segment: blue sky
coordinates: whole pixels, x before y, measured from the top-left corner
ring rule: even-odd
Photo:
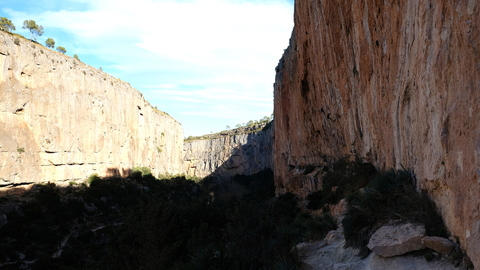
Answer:
[[[184,136],[201,135],[224,130],[228,124],[230,127],[272,115],[273,109],[273,86],[276,66],[288,44],[293,26],[293,0],[80,0],[0,0],[0,17],[7,17],[16,25],[16,33],[29,37],[29,31],[21,28],[24,20],[33,20],[44,27],[44,34],[36,40],[43,44],[47,38],[53,38],[58,46],[65,47],[69,56],[77,54],[83,62],[98,68],[102,67],[104,71],[127,82],[140,91],[151,104],[166,112],[183,124]]]

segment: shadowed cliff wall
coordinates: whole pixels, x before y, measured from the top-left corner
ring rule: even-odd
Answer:
[[[273,166],[272,150],[273,146],[273,134],[274,126],[272,121],[263,130],[251,133],[228,135],[210,139],[196,140],[188,141],[184,143],[184,169],[187,175],[201,177],[211,176],[217,178],[226,179],[238,174],[251,175],[266,169],[271,169]]]
[[[278,65],[274,94],[275,139],[274,144],[274,162],[277,193],[292,192],[303,196],[320,188],[318,169],[311,171],[312,167],[320,168],[326,162],[356,152],[381,169],[406,167],[416,174],[418,187],[427,190],[440,209],[449,229],[460,241],[477,268],[480,268],[480,158],[480,58],[479,5],[476,0],[454,1],[434,1],[420,0],[398,1],[319,1],[298,0],[295,4],[295,27],[288,47]]]
[[[155,109],[143,98],[142,94],[126,83],[79,61],[22,38],[0,31],[0,186],[7,187],[45,181],[55,182],[84,179],[94,172],[100,175],[117,172],[136,166],[149,166],[154,173],[166,172],[180,173],[183,162],[182,150],[183,132],[181,125],[175,119]]]

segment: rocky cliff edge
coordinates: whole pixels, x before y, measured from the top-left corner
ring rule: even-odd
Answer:
[[[211,176],[217,178],[226,179],[238,174],[249,175],[254,174],[266,169],[271,169],[273,166],[273,161],[272,154],[274,125],[272,120],[272,122],[252,127],[251,129],[236,129],[213,135],[205,135],[205,139],[197,139],[184,142],[184,170],[188,176],[202,177]]]
[[[0,187],[11,187],[46,181],[58,182],[84,179],[94,173],[101,175],[121,174],[136,166],[150,167],[153,173],[180,173],[183,161],[182,151],[183,131],[180,123],[166,114],[155,109],[143,98],[142,94],[126,83],[77,60],[16,35],[0,31]]]
[[[439,207],[448,229],[458,238],[477,268],[480,268],[480,168],[480,51],[480,6],[476,0],[450,1],[410,0],[406,1],[299,1],[295,2],[295,25],[289,45],[278,66],[274,94],[275,139],[274,144],[274,161],[277,193],[293,192],[302,196],[321,188],[318,171],[325,163],[355,152],[381,169],[406,167],[416,175],[418,188],[426,190]]]

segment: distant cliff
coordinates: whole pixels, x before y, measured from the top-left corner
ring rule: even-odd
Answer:
[[[101,175],[121,173],[123,169],[129,169],[135,166],[149,166],[154,173],[180,173],[183,161],[182,153],[183,131],[180,123],[166,114],[151,107],[139,92],[126,83],[77,60],[20,37],[0,31],[0,187],[9,187],[44,181],[56,182],[83,179],[94,173]]]
[[[295,27],[288,47],[278,65],[274,94],[275,139],[274,144],[274,162],[277,193],[293,192],[303,196],[321,187],[319,174],[323,164],[355,152],[381,169],[406,167],[415,173],[418,187],[427,191],[439,207],[450,231],[459,238],[462,246],[473,260],[476,268],[480,268],[480,167],[480,18],[478,1],[439,1],[419,0],[397,1],[300,1],[295,1]]]
[[[207,139],[198,139],[184,142],[184,169],[187,173],[187,175],[201,177],[211,176],[219,178],[228,178],[237,174],[251,175],[259,172],[265,169],[272,169],[273,155],[272,151],[273,145],[273,122],[268,123],[270,124],[255,126],[249,129],[244,128],[227,131],[223,134],[218,134]]]

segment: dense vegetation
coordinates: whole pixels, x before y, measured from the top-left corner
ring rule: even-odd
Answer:
[[[322,239],[328,231],[336,228],[336,222],[330,215],[328,205],[336,204],[343,198],[349,203],[342,220],[347,247],[354,247],[362,257],[370,253],[366,246],[372,234],[383,224],[410,222],[424,224],[429,236],[447,236],[447,231],[435,206],[425,193],[417,193],[411,172],[393,170],[377,173],[374,167],[357,157],[353,161],[347,158],[339,160],[330,167],[325,167],[322,179],[324,189],[310,195],[307,211],[301,211],[296,197],[290,193],[275,198],[274,193],[273,173],[268,170],[249,176],[237,175],[227,182],[219,183],[213,178],[194,181],[181,176],[164,175],[154,179],[147,168],[136,168],[129,178],[103,178],[93,175],[82,186],[72,182],[70,187],[59,188],[53,184],[38,185],[22,197],[0,197],[0,269],[205,269],[297,269],[301,261],[293,247],[299,242]],[[323,217],[308,215],[308,210],[323,209]],[[426,258],[433,255],[426,249],[423,254]],[[308,174],[311,168],[305,168]]]
[[[301,212],[297,205],[296,197],[290,194],[274,198],[273,176],[270,170],[249,177],[237,176],[232,181],[243,191],[232,196],[221,195],[218,187],[214,190],[201,189],[207,185],[178,177],[161,180],[156,179],[150,174],[143,174],[138,171],[128,178],[106,178],[90,177],[90,187],[75,185],[62,189],[52,184],[38,185],[23,197],[2,198],[1,208],[8,220],[0,229],[0,269],[224,269],[293,269],[300,262],[292,246],[301,241],[321,238],[336,225],[331,217],[317,218]],[[221,190],[228,193],[228,187]]]
[[[435,205],[424,192],[420,193],[417,192],[410,172],[402,170],[389,170],[375,175],[365,188],[358,190],[349,197],[347,210],[342,221],[347,247],[351,246],[359,250],[361,256],[366,257],[369,253],[367,246],[369,240],[373,233],[380,227],[390,222],[401,223],[405,223],[409,222],[424,225],[426,229],[426,235],[433,236],[447,237],[447,232],[441,216],[437,210]]]
[[[322,189],[309,195],[308,200],[309,201],[308,208],[313,209],[320,209],[328,204],[337,204],[341,199],[346,198],[358,190],[366,186],[369,181],[377,172],[374,166],[370,163],[363,162],[361,158],[355,155],[354,159],[352,161],[349,156],[342,158],[332,164],[331,168],[325,167],[323,176],[322,177]],[[305,169],[304,175],[310,173],[313,168],[309,170],[308,165]]]

